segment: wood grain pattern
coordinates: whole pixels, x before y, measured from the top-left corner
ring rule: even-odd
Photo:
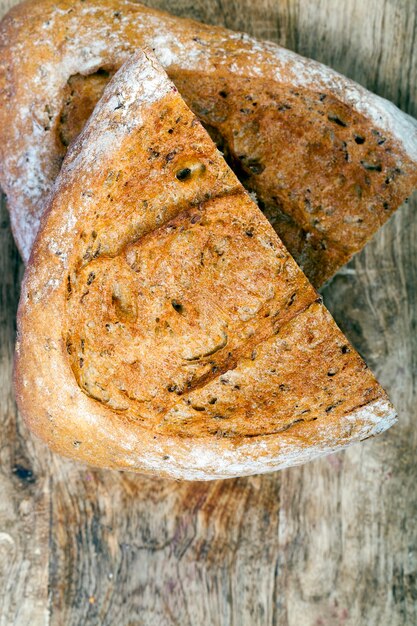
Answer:
[[[186,484],[93,470],[53,456],[29,435],[16,413],[11,390],[12,355],[21,266],[11,238],[5,206],[1,203],[0,378],[1,402],[0,481],[0,626],[162,625],[203,626],[407,626],[417,624],[417,500],[415,459],[417,446],[417,223],[413,216],[417,206],[415,195],[324,291],[325,300],[337,321],[380,378],[400,413],[400,423],[381,438],[305,466],[270,475],[205,484]],[[180,0],[174,4],[161,0],[147,4],[272,39],[328,64],[417,116],[417,9],[414,0],[346,0],[345,4],[328,0]],[[0,0],[2,14],[14,3]]]

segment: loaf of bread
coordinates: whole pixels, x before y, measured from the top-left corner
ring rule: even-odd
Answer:
[[[256,41],[248,36],[155,11],[129,0],[30,0],[12,9],[0,26],[0,182],[8,198],[14,234],[23,257],[27,261],[47,195],[59,171],[67,146],[78,135],[110,77],[136,48],[147,44],[155,53],[193,112],[200,118],[247,189],[257,194],[259,204],[283,241],[315,286],[321,285],[367,241],[417,185],[417,123],[392,105],[319,63],[301,57],[272,43]]]
[[[114,77],[81,134],[69,150],[51,196],[24,279],[19,310],[15,370],[17,403],[30,428],[56,451],[98,466],[147,472],[184,479],[214,479],[268,471],[300,463],[383,431],[395,421],[395,413],[383,390],[331,318],[313,288],[217,150],[213,142],[152,55],[138,51]]]

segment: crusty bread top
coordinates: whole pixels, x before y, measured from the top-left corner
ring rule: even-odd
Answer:
[[[395,412],[380,386],[325,310],[316,293],[224,160],[195,116],[190,111],[153,57],[138,51],[114,77],[80,137],[70,149],[53,192],[24,279],[19,309],[15,372],[17,404],[30,427],[56,451],[99,466],[131,469],[188,479],[210,479],[268,471],[307,460],[382,431],[395,421]]]
[[[39,0],[33,0],[13,8],[0,26],[0,181],[8,197],[14,234],[23,256],[27,261],[47,195],[60,167],[66,147],[83,126],[107,80],[135,48],[145,43],[153,49],[193,111],[199,116],[223,150],[246,187],[257,194],[261,207],[294,257],[317,287],[358,251],[417,184],[417,123],[392,105],[326,67],[268,42],[259,42],[247,36],[168,15],[126,0]]]

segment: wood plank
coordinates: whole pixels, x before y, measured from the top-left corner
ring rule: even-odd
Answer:
[[[48,461],[49,454],[40,443],[34,441],[18,418],[11,387],[15,324],[15,317],[21,274],[21,263],[12,240],[4,199],[0,200],[0,271],[1,275],[0,308],[0,476],[0,626],[40,624],[48,624],[48,548],[50,499]]]
[[[417,200],[416,193],[411,203],[402,208],[374,239],[324,291],[325,302],[345,332],[364,356],[390,394],[400,416],[400,424],[383,437],[312,465],[282,473],[280,524],[280,554],[283,564],[277,582],[286,589],[285,616],[278,623],[295,625],[370,624],[400,625],[417,623],[417,534],[414,522],[417,514],[416,469],[412,459],[416,457],[416,384],[417,226],[414,218]],[[410,2],[352,1],[336,5],[328,0],[290,3],[297,18],[289,39],[296,42],[298,51],[328,64],[385,97],[413,115],[417,115],[417,92],[416,5]]]
[[[336,319],[379,376],[400,412],[401,423],[381,438],[309,465],[270,475],[204,484],[166,481],[90,469],[50,454],[27,433],[16,413],[11,391],[11,372],[15,312],[21,271],[2,202],[1,224],[0,359],[1,412],[0,525],[0,626],[160,625],[309,626],[405,625],[417,623],[417,493],[415,489],[417,353],[417,226],[412,216],[417,206],[417,198],[401,209],[357,258],[324,290],[325,300]],[[331,0],[206,0],[179,0],[174,6],[166,0],[146,3],[271,39],[331,65],[417,115],[417,9],[413,0],[376,0],[335,3]],[[0,0],[2,14],[13,2]]]

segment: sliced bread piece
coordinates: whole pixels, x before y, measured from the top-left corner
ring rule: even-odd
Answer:
[[[17,402],[30,428],[57,452],[98,466],[141,471],[185,479],[213,479],[270,471],[309,460],[385,430],[395,421],[395,412],[375,378],[335,324],[314,289],[227,165],[204,129],[151,54],[138,51],[113,78],[83,132],[69,151],[55,186],[24,279],[18,317],[15,380]]]

